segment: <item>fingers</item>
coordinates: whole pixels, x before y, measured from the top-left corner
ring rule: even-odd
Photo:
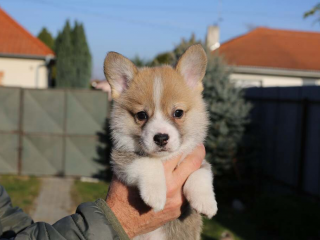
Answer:
[[[173,173],[176,179],[177,183],[183,185],[186,180],[189,176],[192,173],[200,168],[202,163],[205,156],[205,150],[204,145],[199,145],[201,146],[196,147],[193,152],[186,157],[176,169]]]
[[[168,160],[164,162],[164,167],[166,171],[168,171],[173,172],[174,170],[177,166],[183,156],[181,153],[180,155],[179,155],[172,159]]]

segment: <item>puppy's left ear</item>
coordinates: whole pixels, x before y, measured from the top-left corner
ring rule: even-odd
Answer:
[[[193,89],[198,89],[203,90],[202,84],[202,80],[206,72],[207,60],[206,54],[204,50],[200,44],[196,44],[198,45],[193,45],[189,47],[186,51],[180,58],[176,66],[176,70],[183,76],[188,86],[192,88]]]

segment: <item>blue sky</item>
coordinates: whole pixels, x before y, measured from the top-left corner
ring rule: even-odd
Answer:
[[[207,26],[218,22],[220,12],[221,19],[219,23],[221,34],[221,43],[245,33],[252,27],[261,26],[273,28],[301,30],[308,31],[320,31],[320,24],[314,22],[315,18],[303,19],[303,13],[315,5],[320,0],[216,0],[166,0],[160,1],[134,0],[124,0],[120,1],[112,0],[0,0],[0,6],[22,25],[36,36],[44,25],[55,36],[63,27],[67,18],[72,23],[76,20],[84,24],[89,45],[93,58],[93,78],[104,79],[102,68],[104,57],[108,51],[116,51],[130,58],[137,54],[143,58],[150,59],[158,53],[170,50],[183,38],[189,38],[193,31],[198,38],[204,40]]]

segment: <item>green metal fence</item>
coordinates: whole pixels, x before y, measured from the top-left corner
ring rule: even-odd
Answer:
[[[44,90],[32,89],[8,88],[0,88],[0,173],[5,174],[40,175],[93,176],[104,170],[103,161],[104,156],[97,150],[103,148],[105,143],[99,142],[99,135],[104,134],[104,125],[109,114],[110,106],[106,94],[102,92],[86,90],[54,90],[48,89]]]

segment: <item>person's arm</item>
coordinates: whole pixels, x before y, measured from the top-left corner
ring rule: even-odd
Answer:
[[[11,200],[9,196],[5,190],[3,186],[0,185],[0,238],[3,237],[9,238],[15,236],[16,234],[32,224],[33,222],[30,216],[23,212],[20,208],[12,206]]]
[[[100,199],[94,202],[82,203],[77,209],[75,214],[65,217],[53,225],[43,222],[33,223],[32,219],[18,207],[12,207],[11,200],[4,188],[0,184],[0,240],[12,239],[17,240],[98,240],[114,239],[125,240],[129,240],[127,235],[114,215],[104,200]]]
[[[17,235],[13,240],[110,240],[129,240],[127,235],[114,215],[103,199],[100,199],[94,202],[82,203],[77,209],[75,214],[65,217],[52,225],[42,222],[35,223]]]
[[[181,209],[184,202],[184,198],[182,194],[182,186],[190,174],[199,168],[204,158],[205,151],[203,146],[200,146],[177,167],[177,163],[181,160],[178,158],[168,161],[164,164],[166,176],[167,192],[167,202],[164,210],[156,213],[143,203],[140,198],[138,190],[134,188],[129,188],[116,179],[113,179],[106,201],[100,199],[95,202],[84,203],[79,206],[75,214],[63,218],[53,225],[45,223],[37,223],[33,224],[21,232],[14,238],[9,240],[93,240],[127,240],[141,234],[149,232],[161,226],[171,220],[178,218],[181,214]]]

